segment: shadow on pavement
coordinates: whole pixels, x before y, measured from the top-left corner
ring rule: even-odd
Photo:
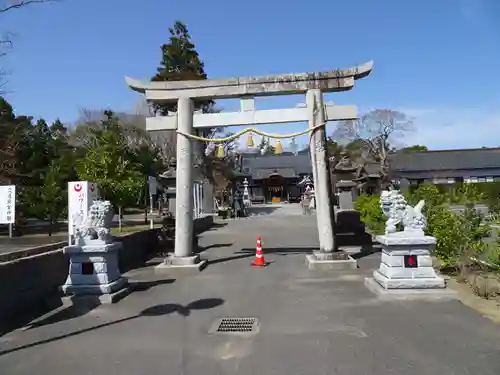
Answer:
[[[198,246],[197,250],[196,248],[196,253],[201,253],[211,249],[220,248],[232,247],[233,243],[216,243],[218,244],[213,244],[206,246]]]
[[[202,310],[214,308],[224,303],[223,299],[215,298],[208,298],[194,301],[185,306],[177,304],[162,304],[153,306],[146,309],[141,312],[141,316],[158,316],[167,315],[175,312],[182,316],[186,317],[189,316],[192,310]]]
[[[367,246],[371,246],[373,241],[370,234],[365,232],[361,233],[345,232],[337,232],[335,237],[336,237],[337,246],[341,247],[344,246],[361,246],[359,247]]]
[[[61,298],[57,294],[48,298],[41,303],[36,305],[24,312],[0,321],[0,337],[14,330],[19,328],[24,327],[31,322],[47,314],[63,307],[63,303]]]
[[[47,325],[53,324],[59,322],[76,318],[84,315],[90,312],[100,305],[96,302],[89,302],[84,305],[76,303],[71,305],[70,306],[58,311],[53,314],[29,324],[25,329],[29,330]]]
[[[77,318],[91,312],[101,304],[98,299],[91,299],[79,300],[78,297],[70,297],[71,305],[48,316],[39,320],[37,320],[27,326],[28,330],[72,319]],[[146,281],[130,281],[129,286],[132,293],[146,291],[156,286],[175,283],[175,279],[160,279],[162,280]]]
[[[294,254],[301,254],[310,253],[314,250],[319,249],[316,247],[278,247],[272,248],[266,247],[263,251],[264,254],[275,254],[283,256]],[[237,253],[255,255],[255,248],[244,248],[239,251],[234,253]]]
[[[132,293],[137,292],[143,292],[149,290],[154,287],[162,285],[166,285],[171,284],[175,282],[175,279],[158,279],[160,280],[144,281],[131,281],[129,282],[131,290]]]
[[[225,302],[223,299],[217,298],[209,298],[194,301],[184,306],[177,304],[163,304],[151,306],[141,311],[139,314],[94,326],[89,328],[82,329],[43,340],[13,348],[0,351],[0,356],[41,345],[53,342],[70,337],[93,331],[99,329],[143,317],[151,317],[168,315],[173,313],[177,313],[184,317],[189,317],[191,310],[200,310],[211,309],[221,305]]]
[[[266,247],[263,251],[264,255],[269,254],[274,254],[282,256],[311,253],[315,250],[318,250],[318,247],[282,247],[270,248]],[[208,265],[229,262],[229,261],[247,258],[255,256],[256,249],[252,248],[243,248],[229,256],[208,260]],[[360,259],[381,251],[380,247],[369,244],[364,244],[357,253],[349,254],[355,259]],[[228,244],[222,244],[216,247],[222,247]]]
[[[259,215],[268,215],[281,208],[282,207],[275,207],[265,206],[261,207],[257,206],[253,206],[248,208],[247,209],[248,216]]]
[[[265,248],[263,251],[264,255],[269,254],[276,254],[281,256],[285,256],[295,254],[305,254],[310,253],[314,250],[317,250],[317,247],[279,247],[275,248]],[[233,253],[233,255],[216,259],[208,260],[208,265],[227,262],[233,260],[247,258],[255,256],[256,248],[244,248],[239,251]]]
[[[381,252],[381,248],[379,246],[367,245],[363,245],[361,248],[360,252],[353,254],[351,254],[352,258],[356,259],[357,260],[371,255],[378,252]]]
[[[216,231],[216,230],[227,226],[229,224],[226,222],[214,222],[208,230],[207,230],[203,232],[207,232]]]

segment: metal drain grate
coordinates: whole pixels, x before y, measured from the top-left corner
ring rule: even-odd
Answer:
[[[210,331],[211,333],[228,334],[244,334],[257,333],[258,329],[258,319],[251,317],[228,317],[217,320],[213,325]]]

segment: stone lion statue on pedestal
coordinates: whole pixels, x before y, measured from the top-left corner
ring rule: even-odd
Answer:
[[[98,200],[93,202],[89,210],[87,217],[82,226],[76,228],[75,236],[77,245],[84,245],[89,243],[89,241],[98,241],[105,244],[112,242],[112,237],[110,233],[110,229],[114,215],[114,211],[111,202]]]
[[[411,232],[423,234],[427,224],[426,218],[422,212],[425,202],[421,200],[413,207],[407,204],[406,200],[399,190],[392,189],[394,190],[386,190],[382,191],[380,199],[380,206],[385,216],[387,217],[385,234],[395,233],[397,230],[397,224],[402,224],[405,232]]]

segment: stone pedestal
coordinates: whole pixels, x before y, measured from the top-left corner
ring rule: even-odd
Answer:
[[[314,252],[311,254],[306,254],[306,263],[309,269],[320,270],[340,270],[357,269],[357,261],[348,254],[342,251],[328,252],[324,252],[319,250]]]
[[[394,297],[401,297],[405,299],[415,297],[427,297],[434,296],[439,298],[448,297],[454,297],[454,293],[446,288],[445,280],[438,276],[433,268],[431,255],[429,250],[436,244],[436,237],[426,236],[421,232],[404,231],[390,234],[377,236],[375,240],[382,245],[381,263],[378,270],[374,271],[373,278],[366,279],[366,284],[369,289],[378,294],[390,295]]]
[[[178,257],[172,254],[166,257],[162,263],[155,267],[155,272],[160,272],[168,270],[171,271],[175,270],[196,271],[200,271],[204,269],[207,264],[207,260],[202,260],[198,254],[190,256],[184,257]]]
[[[118,251],[122,248],[122,243],[114,242],[116,243],[105,244],[99,243],[80,246],[78,245],[72,245],[64,247],[63,252],[69,255],[70,259],[69,272],[65,283],[61,288],[66,295],[85,296],[95,297],[102,303],[113,303],[128,293],[127,280],[121,276],[118,265]]]
[[[341,180],[336,183],[335,186],[338,196],[338,203],[339,209],[344,210],[350,210],[354,209],[354,203],[356,198],[354,194],[354,191],[357,185],[354,181]]]

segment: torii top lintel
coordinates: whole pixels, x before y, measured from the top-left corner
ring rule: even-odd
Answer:
[[[305,93],[308,89],[320,89],[324,92],[333,92],[346,91],[353,88],[355,80],[368,76],[372,72],[373,61],[352,68],[330,70],[325,72],[317,72],[264,76],[255,76],[236,78],[226,78],[201,80],[149,82],[125,77],[126,82],[131,89],[141,93],[145,93],[147,99],[156,102],[163,102],[174,101],[181,97],[189,97],[195,99],[215,99],[238,98],[249,96],[264,96],[285,95]]]

